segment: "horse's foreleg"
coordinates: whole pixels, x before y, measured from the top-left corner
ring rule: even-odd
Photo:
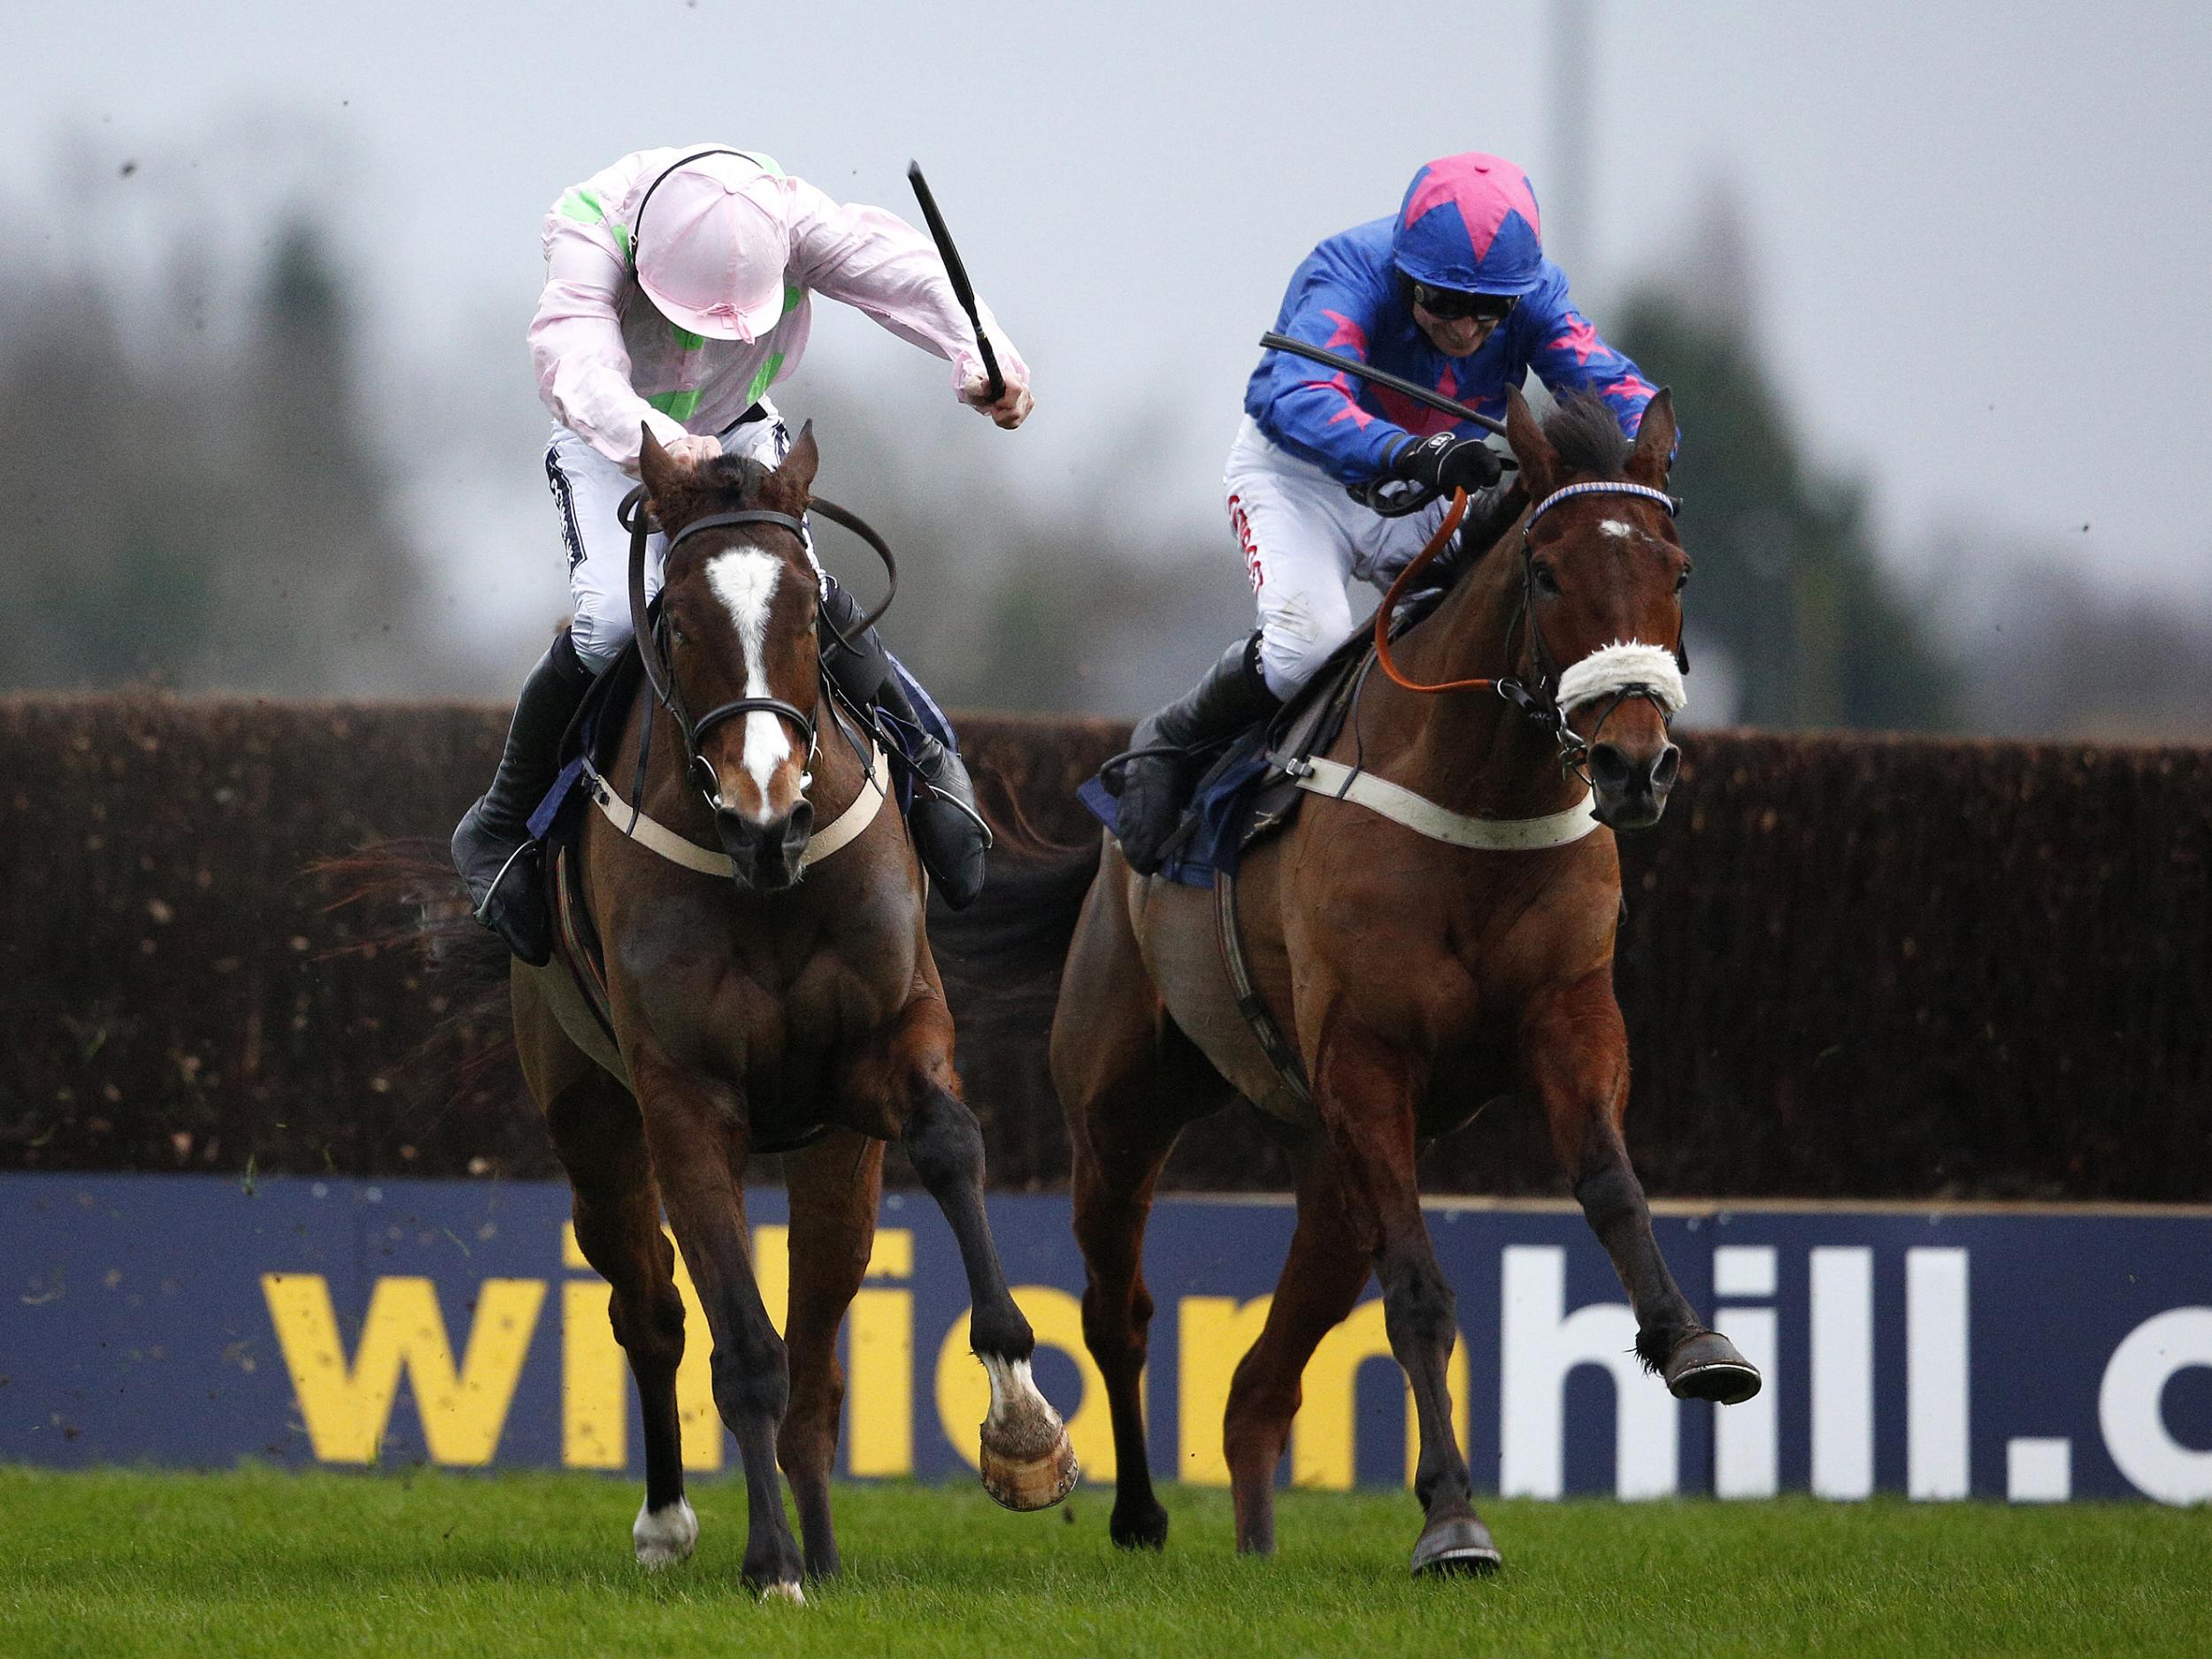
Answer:
[[[738,1441],[749,1496],[749,1535],[741,1569],[746,1580],[766,1595],[802,1601],[800,1553],[785,1515],[775,1456],[776,1435],[790,1399],[786,1348],[769,1318],[752,1269],[741,1187],[747,1148],[741,1102],[727,1087],[681,1071],[657,1056],[626,1054],[638,1087],[647,1139],[670,1220],[712,1332],[711,1385],[718,1409]]]
[[[778,1455],[798,1508],[808,1574],[815,1578],[833,1576],[841,1565],[831,1518],[830,1486],[846,1379],[836,1356],[837,1330],[867,1270],[880,1193],[883,1141],[842,1130],[813,1147],[786,1157],[789,1205],[789,1307],[784,1332],[791,1371],[791,1402],[778,1438]]]
[[[660,1225],[660,1197],[649,1160],[636,1104],[618,1084],[592,1065],[546,1106],[549,1131],[572,1185],[575,1237],[583,1256],[611,1285],[609,1315],[615,1336],[627,1356],[640,1396],[646,1463],[646,1496],[633,1527],[634,1553],[641,1564],[654,1570],[688,1557],[697,1540],[697,1519],[685,1497],[675,1379],[684,1346],[684,1310],[673,1280],[673,1254]]]
[[[1760,1375],[1724,1337],[1702,1326],[1670,1272],[1654,1237],[1647,1200],[1631,1165],[1622,1131],[1630,1079],[1625,1028],[1612,989],[1609,968],[1590,975],[1534,1007],[1522,1026],[1523,1068],[1546,1110],[1556,1153],[1593,1231],[1603,1245],[1629,1294],[1638,1325],[1637,1351],[1647,1369],[1662,1375],[1675,1395],[1733,1403],[1751,1397],[1760,1389]]]
[[[1368,1242],[1354,1232],[1326,1147],[1307,1148],[1300,1179],[1297,1225],[1261,1334],[1236,1368],[1225,1413],[1224,1440],[1234,1500],[1238,1552],[1267,1555],[1274,1548],[1274,1478],[1302,1401],[1302,1373],[1322,1338],[1351,1311],[1369,1278],[1372,1260]]]
[[[1391,1349],[1408,1376],[1420,1440],[1415,1484],[1426,1522],[1411,1559],[1415,1573],[1488,1571],[1497,1567],[1500,1555],[1472,1506],[1471,1477],[1452,1427],[1447,1364],[1457,1337],[1455,1295],[1440,1269],[1421,1210],[1416,1176],[1416,1103],[1426,1087],[1425,1063],[1338,1017],[1322,1025],[1314,1077],[1316,1099],[1336,1163],[1352,1229],[1372,1241]]]
[[[917,1010],[920,1040],[908,1049],[901,1141],[920,1179],[950,1225],[961,1252],[972,1300],[969,1339],[990,1380],[991,1405],[981,1432],[982,1484],[993,1498],[1011,1509],[1033,1510],[1056,1504],[1072,1487],[1079,1470],[1062,1421],[1037,1388],[1031,1375],[1034,1333],[1010,1293],[988,1225],[983,1199],[984,1144],[974,1116],[955,1091],[956,1077],[950,1064],[950,1021],[934,1002]]]

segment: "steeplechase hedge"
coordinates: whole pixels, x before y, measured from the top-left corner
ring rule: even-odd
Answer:
[[[2212,750],[1693,733],[1672,808],[1657,830],[1622,840],[1626,907],[1617,972],[1636,1065],[1629,1141],[1655,1194],[2212,1200]],[[339,906],[362,874],[334,861],[388,838],[442,838],[494,764],[504,714],[476,706],[198,701],[148,696],[0,700],[0,1168],[224,1170],[248,1182],[275,1172],[518,1177],[555,1172],[549,1149],[488,1013],[403,939],[411,913],[388,898]],[[1066,1148],[1041,1064],[1050,962],[952,964],[956,1010],[999,974],[1023,979],[1026,1000],[961,1055],[1001,1186],[1048,1187],[1064,1178]],[[1071,785],[1124,739],[1113,722],[973,716],[964,728],[989,810],[1033,838],[1078,844],[1092,838]],[[1537,1195],[1563,1191],[1533,1110],[1497,1109],[1427,1156],[1432,1190]],[[1273,1187],[1286,1179],[1279,1149],[1242,1107],[1188,1134],[1170,1178],[1184,1187]]]

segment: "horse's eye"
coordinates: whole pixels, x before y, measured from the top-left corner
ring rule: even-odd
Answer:
[[[1690,572],[1685,568],[1678,576],[1673,590],[1678,594],[1686,588],[1690,578]]]
[[[1536,587],[1540,592],[1549,595],[1555,595],[1560,591],[1556,572],[1549,564],[1540,563],[1533,565],[1533,576]]]

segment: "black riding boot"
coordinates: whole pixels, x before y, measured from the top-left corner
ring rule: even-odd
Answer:
[[[912,769],[919,781],[907,818],[918,858],[946,903],[956,910],[971,903],[982,889],[992,838],[977,806],[972,783],[960,757],[924,729]],[[833,638],[825,642],[824,663],[841,691],[861,705],[875,704],[913,728],[921,729],[916,712],[875,630],[858,631],[866,613],[842,587],[832,580],[824,602],[824,611],[855,649],[849,650]]]
[[[1279,706],[1279,701],[1267,687],[1258,664],[1258,633],[1228,649],[1190,693],[1140,722],[1133,737],[1131,757],[1121,766],[1115,832],[1127,863],[1141,875],[1155,873],[1180,818],[1189,792],[1197,780],[1203,750],[1228,741]]]
[[[535,967],[550,960],[551,939],[535,843],[530,840],[526,822],[557,776],[559,742],[595,677],[576,655],[571,638],[565,631],[531,672],[521,692],[496,773],[488,791],[467,811],[451,839],[452,856],[479,921],[501,935],[518,958]]]

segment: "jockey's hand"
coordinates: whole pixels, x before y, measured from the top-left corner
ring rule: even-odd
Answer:
[[[713,435],[693,435],[687,434],[664,446],[665,452],[672,460],[687,468],[695,469],[723,453],[719,439]]]
[[[1008,430],[1017,429],[1025,419],[1034,406],[1027,385],[1004,375],[1004,390],[995,403],[987,397],[988,380],[981,373],[971,375],[962,388],[962,397],[969,405],[991,417],[999,427]]]
[[[1393,475],[1417,481],[1447,495],[1460,488],[1472,495],[1498,482],[1503,472],[1500,457],[1479,439],[1442,433],[1420,440],[1409,439],[1389,456],[1388,467]]]

